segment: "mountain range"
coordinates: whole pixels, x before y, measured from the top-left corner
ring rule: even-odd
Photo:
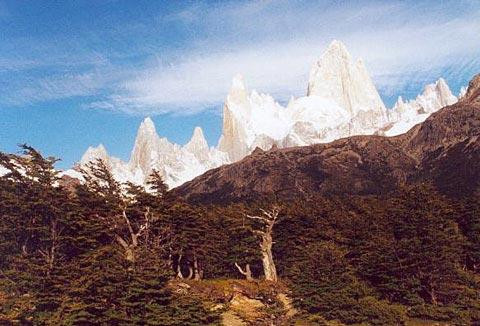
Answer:
[[[228,164],[240,161],[257,148],[264,151],[274,148],[288,148],[329,142],[350,136],[363,135],[395,136],[404,133],[417,124],[422,122],[439,109],[457,102],[457,97],[453,95],[445,81],[440,78],[437,82],[426,86],[423,93],[413,100],[405,101],[400,97],[393,108],[387,110],[361,59],[354,61],[345,46],[340,41],[333,41],[312,68],[310,72],[306,96],[296,98],[292,97],[285,107],[276,102],[272,96],[259,93],[254,90],[249,93],[241,75],[235,76],[223,107],[223,125],[222,134],[216,147],[209,147],[200,127],[196,127],[190,141],[183,146],[169,142],[166,138],[159,137],[152,120],[148,117],[140,124],[129,162],[124,162],[108,154],[104,146],[89,147],[77,165],[73,169],[63,172],[69,176],[82,179],[79,170],[90,162],[100,159],[106,163],[117,180],[123,182],[129,181],[141,185],[145,184],[146,179],[154,169],[159,171],[170,188],[177,187],[209,170]],[[464,89],[458,97],[464,96]]]
[[[175,194],[193,202],[211,203],[243,201],[265,199],[293,199],[313,197],[318,194],[329,195],[376,195],[385,194],[402,186],[430,182],[445,195],[466,198],[480,189],[480,170],[478,166],[480,159],[480,73],[471,81],[466,95],[453,105],[449,105],[434,113],[423,122],[414,126],[406,133],[392,137],[387,137],[378,135],[354,136],[337,140],[331,143],[281,149],[275,148],[265,151],[258,149],[241,161],[214,169],[171,191]]]

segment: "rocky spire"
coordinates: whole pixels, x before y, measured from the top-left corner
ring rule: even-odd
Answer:
[[[226,152],[232,161],[236,161],[247,155],[246,130],[244,123],[250,119],[251,109],[242,75],[236,75],[232,81],[232,85],[223,108],[223,122],[222,135],[219,141],[218,147],[220,151]]]
[[[394,136],[403,133],[407,131],[416,124],[422,122],[427,118],[429,114],[433,113],[446,106],[451,105],[457,102],[457,98],[453,95],[444,79],[442,77],[434,83],[429,84],[424,87],[423,93],[418,95],[414,100],[410,100],[406,102],[399,100],[389,112],[389,115],[392,128],[386,131],[386,136]]]
[[[102,160],[106,165],[110,164],[110,158],[103,144],[99,144],[97,147],[91,146],[89,147],[83,155],[80,161],[80,165],[85,165],[89,163],[90,162],[94,162],[97,160]]]
[[[344,108],[354,117],[361,111],[372,111],[374,114],[386,117],[386,109],[361,59],[354,63],[344,44],[338,41],[334,40],[320,58],[314,65],[311,70],[309,79],[307,96],[319,96],[323,98],[334,100],[340,107]]]
[[[209,149],[208,144],[204,136],[202,128],[197,126],[194,130],[192,137],[188,143],[183,147],[188,151],[195,155],[200,161],[204,161],[208,159],[209,153]]]
[[[143,171],[150,171],[151,156],[156,152],[156,148],[159,140],[154,124],[150,117],[146,117],[143,121],[138,129],[133,150],[132,151],[129,164],[132,168],[139,167]]]
[[[244,115],[245,116],[249,116],[251,112],[250,106],[248,102],[248,96],[244,81],[243,76],[237,73],[232,80],[231,87],[226,100],[225,105],[229,110],[233,111],[238,114]]]
[[[150,117],[146,117],[141,123],[140,125],[137,133],[137,137],[140,136],[157,136],[155,125]]]
[[[203,133],[203,131],[201,127],[198,126],[194,128],[194,131],[191,140],[184,146],[191,148],[200,148],[198,149],[208,148],[208,145]]]

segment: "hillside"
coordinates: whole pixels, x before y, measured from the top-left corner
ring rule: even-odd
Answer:
[[[430,180],[445,193],[460,195],[473,192],[478,187],[480,179],[480,169],[477,164],[480,154],[480,147],[478,139],[480,135],[480,78],[478,74],[470,83],[467,95],[456,104],[448,106],[433,114],[424,122],[415,126],[405,134],[396,137],[368,136],[357,136],[341,139],[331,143],[281,149],[275,148],[265,151],[258,149],[239,162],[213,169],[173,190],[172,193],[193,202],[225,202],[266,198],[290,199],[295,198],[308,198],[317,194],[382,194],[401,186]]]

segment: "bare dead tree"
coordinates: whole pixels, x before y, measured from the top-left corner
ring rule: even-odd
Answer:
[[[176,270],[177,274],[177,278],[182,279],[188,279],[201,280],[203,277],[203,271],[200,267],[196,256],[194,253],[193,260],[193,267],[191,262],[188,262],[188,271],[189,271],[187,276],[184,276],[182,272],[181,262],[183,257],[183,254],[179,254],[177,261],[177,266]]]
[[[149,217],[151,208],[147,207],[144,216],[144,221],[139,227],[137,232],[134,231],[129,219],[127,216],[125,207],[122,211],[122,216],[127,226],[129,233],[129,237],[123,237],[117,233],[115,233],[115,240],[120,244],[124,251],[125,259],[131,263],[135,263],[135,251],[139,244],[139,237],[149,229],[150,225],[150,221]]]
[[[280,210],[278,207],[274,207],[269,211],[261,209],[263,216],[256,216],[246,215],[249,219],[261,221],[260,222],[262,225],[262,230],[253,230],[254,233],[260,236],[261,240],[260,245],[262,256],[262,261],[264,270],[265,280],[276,282],[278,278],[273,258],[272,250],[273,240],[272,235],[273,231],[273,227],[277,220]]]
[[[235,265],[241,274],[245,276],[247,281],[252,281],[253,279],[250,267],[250,264],[246,264],[245,270],[243,270],[235,261]]]
[[[60,246],[60,236],[63,231],[59,229],[57,221],[53,219],[50,224],[50,239],[48,247],[43,249],[38,249],[38,251],[44,259],[47,264],[47,276],[49,276],[54,267],[55,262],[57,258],[57,252]],[[21,249],[26,253],[26,247]]]

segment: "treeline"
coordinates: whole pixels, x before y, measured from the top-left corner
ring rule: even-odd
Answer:
[[[402,324],[409,318],[430,319],[468,325],[480,322],[480,196],[453,200],[442,196],[427,184],[400,190],[382,197],[348,197],[316,198],[308,201],[240,203],[220,206],[190,205],[170,195],[158,172],[154,171],[149,180],[149,191],[135,185],[117,183],[103,162],[92,164],[84,171],[85,181],[73,190],[64,188],[54,168],[55,158],[45,158],[33,148],[24,145],[22,155],[0,154],[0,164],[11,171],[0,178],[0,321],[40,325],[207,325],[220,323],[219,312],[208,309],[199,299],[175,294],[168,282],[175,278],[207,279],[248,277],[276,281],[277,277],[289,287],[295,306],[314,324],[320,324],[325,320],[338,320],[346,324],[361,323],[384,325]]]

